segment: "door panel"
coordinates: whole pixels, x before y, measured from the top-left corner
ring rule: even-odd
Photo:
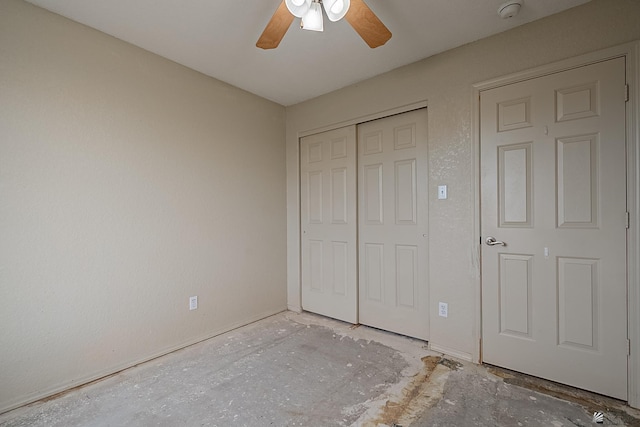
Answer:
[[[303,309],[352,323],[357,323],[357,280],[356,169],[356,145],[355,126],[352,126],[302,138],[301,143],[301,208],[302,230],[302,303]]]
[[[426,110],[419,110],[358,125],[360,191],[359,196],[359,224],[358,228],[360,268],[359,320],[363,324],[423,339],[428,339],[427,240],[427,174],[426,133],[427,115]]]
[[[486,362],[623,399],[627,398],[626,206],[625,101],[622,95],[625,82],[625,62],[620,58],[486,91],[481,94],[481,202],[483,239],[491,236],[507,245],[482,245],[482,310],[483,358]]]

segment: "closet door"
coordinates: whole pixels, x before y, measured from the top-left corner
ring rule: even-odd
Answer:
[[[362,324],[426,340],[428,339],[427,234],[427,110],[422,109],[358,125],[359,211],[358,236],[359,240],[359,319]]]
[[[301,143],[301,208],[302,242],[302,308],[309,311],[352,323],[357,323],[357,251],[356,134],[355,125],[302,138]]]

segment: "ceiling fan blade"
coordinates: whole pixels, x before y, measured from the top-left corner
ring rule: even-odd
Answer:
[[[345,18],[354,29],[371,48],[375,48],[384,45],[392,36],[391,32],[380,20],[370,8],[365,4],[363,0],[351,0],[350,8],[345,17]]]
[[[294,19],[294,17],[288,10],[284,0],[282,1],[278,8],[273,15],[256,44],[257,47],[264,49],[272,49],[277,47],[287,31]]]

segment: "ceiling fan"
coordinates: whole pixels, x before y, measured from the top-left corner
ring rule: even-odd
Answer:
[[[272,49],[277,47],[287,31],[295,17],[301,17],[301,28],[319,31],[323,29],[322,6],[330,20],[334,22],[344,17],[354,29],[372,49],[384,45],[393,35],[368,6],[361,0],[283,0],[280,4],[255,45],[263,49]]]

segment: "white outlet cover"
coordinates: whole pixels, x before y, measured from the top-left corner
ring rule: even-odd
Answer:
[[[191,296],[189,299],[189,310],[194,310],[198,308],[198,297],[196,296]]]
[[[443,302],[439,302],[438,311],[440,317],[448,317],[448,304]]]

